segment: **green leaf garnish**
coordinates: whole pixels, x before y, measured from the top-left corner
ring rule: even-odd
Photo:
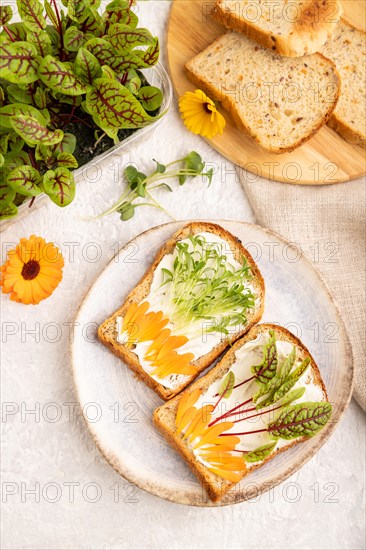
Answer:
[[[233,372],[229,371],[226,376],[223,380],[221,384],[218,392],[219,396],[225,398],[223,399],[228,399],[232,393],[235,383],[235,376]]]
[[[277,442],[276,440],[275,442],[271,443],[261,446],[254,450],[243,454],[243,458],[245,462],[252,463],[259,462],[265,460],[272,452],[276,446]]]
[[[278,358],[277,356],[276,339],[274,331],[269,331],[270,339],[267,345],[264,346],[263,351],[263,358],[262,363],[251,368],[252,372],[256,375],[256,381],[260,384],[266,384],[275,376],[277,368]]]
[[[305,402],[286,407],[279,415],[276,420],[268,425],[268,431],[271,437],[280,438],[288,440],[295,438],[304,436],[308,437],[312,437],[320,431],[330,419],[332,412],[332,405],[328,402]]]

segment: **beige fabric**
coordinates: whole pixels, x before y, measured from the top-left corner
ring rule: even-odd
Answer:
[[[355,370],[355,382],[354,397],[364,410],[366,409],[366,367],[365,362],[366,350],[365,297],[366,276],[365,272],[366,258],[366,207],[365,178],[351,182],[327,186],[297,186],[256,178],[243,170],[239,170],[239,176],[258,221],[258,223],[281,234],[289,240],[300,245],[304,253],[316,266],[323,275],[339,306],[346,326],[353,349]]]

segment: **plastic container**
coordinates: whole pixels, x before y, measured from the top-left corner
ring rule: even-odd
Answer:
[[[128,152],[132,146],[141,141],[146,140],[162,121],[164,117],[161,118],[149,125],[136,131],[130,136],[116,145],[96,157],[77,169],[73,171],[74,178],[76,184],[82,180],[83,171],[87,171],[90,168],[97,165],[110,156],[119,152],[122,154]],[[158,87],[163,91],[163,101],[161,107],[161,112],[166,113],[171,105],[172,99],[172,86],[168,74],[161,64],[157,64],[156,66],[142,71],[146,76],[150,85]],[[18,213],[16,217],[6,220],[0,222],[0,232],[2,232],[11,225],[26,217],[29,213],[37,210],[46,204],[50,199],[44,194],[37,196],[35,202],[29,209],[30,199],[28,199],[18,207]]]

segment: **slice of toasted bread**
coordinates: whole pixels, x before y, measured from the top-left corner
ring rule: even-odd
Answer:
[[[343,19],[333,38],[324,46],[322,53],[334,62],[340,74],[342,82],[342,89],[339,101],[334,111],[328,121],[328,125],[333,128],[347,141],[366,148],[366,89],[365,85],[366,79],[366,33],[356,28]]]
[[[281,55],[291,57],[298,57],[318,52],[325,43],[332,35],[336,28],[343,12],[340,0],[272,0],[267,1],[257,0],[216,0],[213,17],[227,28],[243,33],[263,46]]]
[[[225,349],[244,334],[254,325],[260,321],[264,307],[264,281],[258,268],[250,254],[242,245],[240,240],[218,225],[204,222],[194,222],[188,224],[172,236],[159,251],[153,263],[141,280],[127,297],[123,305],[109,318],[101,324],[98,330],[99,340],[111,350],[116,356],[121,358],[132,370],[164,400],[170,399],[181,391],[189,384],[205,369],[222,354]],[[252,276],[250,283],[256,298],[255,307],[247,311],[247,324],[238,326],[238,331],[234,334],[230,333],[230,337],[221,340],[207,353],[194,359],[191,363],[196,369],[196,373],[185,377],[177,387],[168,387],[148,374],[141,364],[138,355],[131,349],[124,344],[117,341],[117,333],[116,324],[118,316],[123,318],[132,303],[141,304],[148,296],[154,279],[154,275],[162,260],[173,253],[177,242],[201,233],[211,233],[215,236],[224,240],[233,259],[241,264],[245,260],[249,266]],[[185,351],[189,352],[189,340]]]
[[[220,101],[231,114],[238,128],[250,134],[263,149],[276,153],[290,152],[311,138],[326,122],[336,106],[340,92],[340,79],[334,64],[320,54],[316,54],[299,58],[285,58],[260,46],[242,34],[235,32],[228,32],[187,63],[186,68],[190,79],[214,99]]]
[[[198,390],[201,394],[199,400],[201,406],[217,402],[217,395],[216,390],[221,384],[228,372],[235,365],[244,368],[238,361],[236,354],[244,345],[252,342],[261,335],[268,334],[270,330],[274,331],[277,341],[287,342],[296,348],[296,361],[295,366],[306,358],[310,359],[309,365],[300,381],[302,385],[311,384],[315,390],[318,397],[315,401],[327,401],[327,393],[318,368],[314,360],[307,349],[298,338],[285,329],[276,325],[262,324],[254,327],[242,338],[235,343],[216,366],[207,374],[195,382],[181,394],[154,411],[153,420],[166,439],[185,460],[206,489],[209,498],[213,501],[219,501],[224,495],[236,482],[225,479],[211,471],[206,464],[199,461],[193,451],[192,444],[183,439],[181,433],[177,433],[176,422],[177,409],[181,399]],[[293,440],[285,441],[284,445],[276,446],[269,456],[262,461],[251,464],[241,472],[239,472],[239,481],[251,471],[261,466],[279,453],[306,439],[306,437],[300,437]],[[242,399],[242,387],[237,387],[231,396],[235,404]],[[248,421],[251,430],[258,427],[252,417],[248,417],[253,419]],[[235,423],[234,432],[240,432],[240,423]],[[295,402],[306,402],[306,394]],[[244,445],[248,444],[244,436]],[[272,412],[271,420],[275,419]],[[244,371],[242,376],[246,378]],[[304,383],[304,379],[309,381]],[[228,410],[229,406],[223,410]],[[248,372],[252,373],[249,368]]]

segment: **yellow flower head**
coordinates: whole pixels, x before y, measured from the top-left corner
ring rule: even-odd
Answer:
[[[187,92],[179,99],[179,107],[184,123],[189,130],[204,137],[211,138],[218,134],[222,134],[226,124],[225,118],[219,113],[215,104],[202,90],[197,90],[194,92]]]
[[[1,275],[0,285],[3,293],[11,293],[11,300],[28,304],[37,304],[42,300],[50,296],[58,285],[62,278],[62,269],[64,265],[63,257],[57,247],[52,243],[46,243],[43,238],[32,235],[29,239],[22,238],[16,248],[8,251],[8,260],[0,267]]]

